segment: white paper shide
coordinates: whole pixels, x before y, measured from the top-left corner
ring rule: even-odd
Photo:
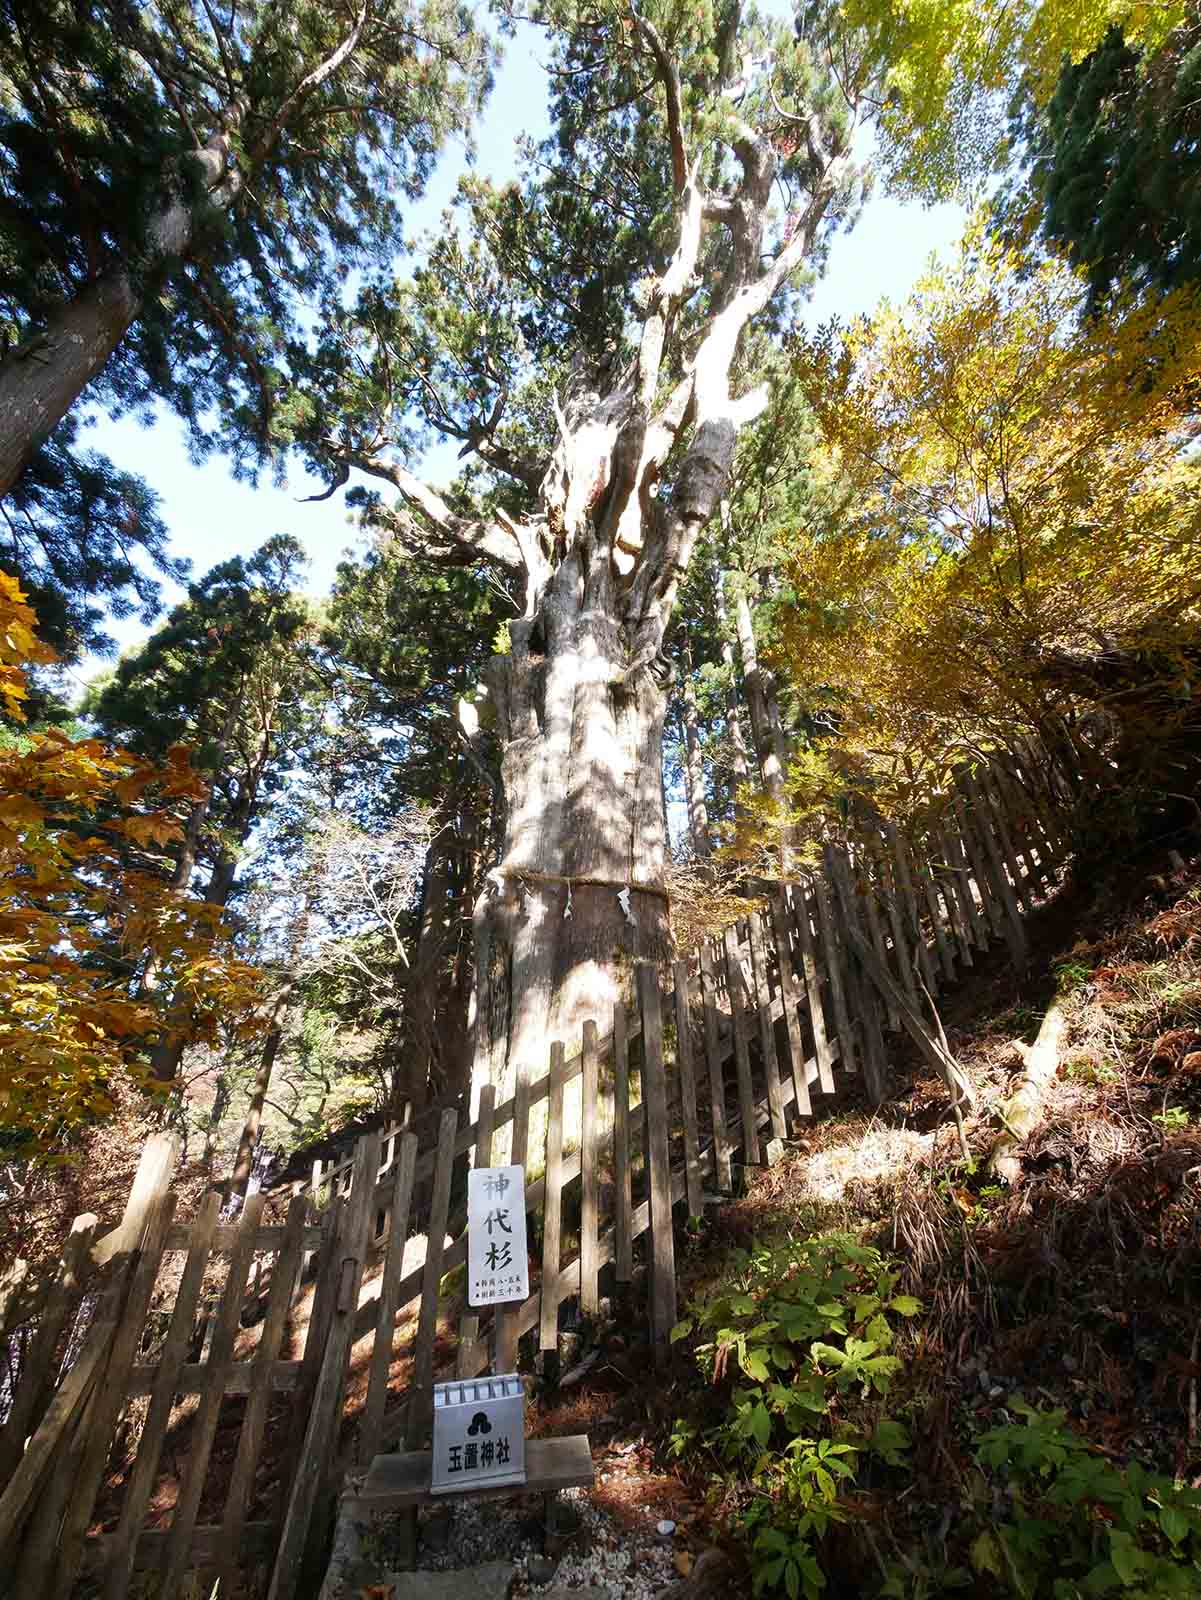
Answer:
[[[529,1287],[524,1171],[521,1165],[473,1169],[468,1176],[468,1299],[472,1308],[527,1299]]]

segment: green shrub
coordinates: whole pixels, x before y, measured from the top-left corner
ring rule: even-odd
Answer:
[[[1008,1407],[1025,1420],[990,1429],[977,1439],[976,1458],[993,1483],[984,1492],[993,1505],[997,1478],[1007,1479],[1010,1515],[981,1530],[971,1546],[971,1561],[979,1574],[990,1573],[1021,1600],[1080,1600],[1093,1596],[1122,1595],[1127,1600],[1173,1600],[1201,1593],[1201,1495],[1145,1470],[1137,1461],[1119,1468],[1066,1426],[1063,1410],[1039,1410],[1014,1397]]]
[[[873,1249],[842,1233],[786,1242],[735,1254],[723,1287],[694,1303],[689,1314],[673,1331],[673,1341],[696,1333],[695,1357],[704,1375],[725,1389],[725,1416],[705,1432],[678,1422],[669,1453],[708,1450],[733,1510],[733,1522],[749,1547],[756,1596],[770,1590],[815,1600],[826,1583],[814,1546],[832,1523],[848,1515],[841,1497],[858,1476],[865,1453],[899,1464],[910,1438],[899,1422],[883,1415],[881,1402],[901,1364],[892,1351],[895,1319],[917,1315],[920,1302],[894,1292],[899,1274]]]

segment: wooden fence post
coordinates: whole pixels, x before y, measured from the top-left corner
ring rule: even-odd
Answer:
[[[378,1134],[369,1134],[359,1141],[355,1154],[350,1192],[338,1219],[335,1252],[338,1261],[336,1294],[308,1419],[300,1458],[292,1484],[268,1592],[268,1600],[293,1600],[307,1545],[321,1536],[323,1490],[329,1479],[336,1449],[347,1361],[354,1334],[360,1284],[370,1242],[380,1143]],[[449,1118],[452,1137],[458,1114],[444,1113],[443,1127]],[[447,1161],[446,1191],[449,1195],[449,1165]]]
[[[773,934],[776,951],[784,1022],[787,1035],[797,1117],[809,1117],[812,1113],[808,1075],[798,1013],[799,998],[789,938],[788,919],[783,890],[778,887],[769,902]]]
[[[399,1151],[393,1178],[390,1228],[380,1284],[380,1292],[368,1382],[368,1390],[359,1436],[359,1463],[367,1467],[380,1448],[398,1305],[399,1284],[403,1274],[403,1263],[418,1146],[417,1136],[406,1132],[400,1136]]]
[[[666,1360],[671,1329],[676,1323],[676,1291],[666,1084],[662,1043],[662,1025],[658,971],[654,965],[639,962],[636,971],[641,1010],[644,1052],[643,1091],[647,1109],[647,1117],[652,1279],[651,1284],[652,1326],[656,1360],[659,1364]]]
[[[730,1004],[744,1163],[757,1165],[761,1159],[755,1104],[751,1075],[747,1031],[747,987],[743,974],[736,927],[728,927],[723,935],[728,991]]]
[[[700,1170],[696,1086],[693,1066],[691,1022],[689,999],[689,977],[687,963],[682,961],[673,965],[675,1019],[684,1140],[686,1206],[690,1216],[701,1216],[703,1207]]]
[[[585,1019],[582,1028],[581,1142],[580,1294],[580,1312],[593,1318],[598,1312],[598,1147],[599,1069],[596,1022]]]
[[[554,1041],[550,1048],[544,1191],[543,1234],[539,1344],[540,1350],[550,1358],[552,1380],[556,1374],[558,1339],[559,1282],[561,1259],[561,1240],[564,1048],[561,1041]]]
[[[709,1101],[714,1151],[715,1181],[718,1190],[727,1193],[732,1189],[731,1148],[726,1122],[724,1073],[720,1044],[717,1008],[717,985],[712,956],[712,943],[707,940],[702,943],[699,957],[706,1060],[709,1083]]]

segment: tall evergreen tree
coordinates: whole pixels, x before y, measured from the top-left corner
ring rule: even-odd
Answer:
[[[225,10],[194,0],[149,9],[113,0],[0,0],[0,496],[7,491],[81,394],[120,408],[162,398],[192,425],[196,449],[222,443],[241,461],[254,460],[262,446],[280,364],[301,303],[334,291],[350,272],[378,270],[401,248],[401,199],[419,194],[444,138],[465,128],[489,81],[489,52],[467,6],[456,0],[353,0],[283,5],[257,0]]]
[[[1032,109],[1021,126],[1031,160],[1031,184],[1042,205],[1042,229],[1047,240],[1066,248],[1072,262],[1088,276],[1094,308],[1125,283],[1160,293],[1201,279],[1201,19],[1175,29],[1159,50],[1148,52],[1128,43],[1120,28],[1112,27],[1100,45],[1080,62],[1065,62],[1055,94],[1044,112]]]
[[[184,837],[175,848],[174,880],[180,889],[192,888],[208,903],[225,907],[233,893],[240,854],[254,827],[260,824],[320,724],[322,694],[305,658],[304,635],[316,636],[307,603],[295,593],[305,561],[297,541],[282,535],[269,540],[250,558],[226,561],[190,587],[188,598],[138,652],[123,658],[111,680],[84,706],[103,730],[151,759],[182,743],[195,748],[195,765],[207,780],[206,794],[194,805]],[[155,1071],[166,1081],[174,1076],[181,1055],[178,1041],[167,1041],[155,1056]]]
[[[554,1],[535,13],[552,28],[558,133],[513,189],[465,191],[468,231],[448,228],[413,286],[370,285],[351,314],[331,321],[313,369],[321,376],[290,408],[295,435],[336,486],[358,472],[393,485],[400,499],[386,510],[395,536],[427,559],[486,570],[512,601],[507,646],[484,670],[501,797],[500,858],[477,902],[477,1078],[490,1076],[504,1095],[519,1061],[538,1060],[549,1037],[572,1038],[583,1018],[608,1016],[629,959],[658,959],[668,946],[660,759],[666,664],[663,647],[681,574],[726,486],[739,433],[768,398],[741,361],[746,331],[777,320],[796,274],[854,209],[860,180],[850,152],[861,85],[852,71],[833,73],[819,46],[726,0],[710,5],[657,0],[640,13],[608,0],[582,8]],[[407,402],[434,432],[461,439],[492,476],[443,496],[419,481],[404,463],[411,438],[396,427]]]
[[[74,449],[77,425],[68,417],[35,454],[18,484],[0,504],[0,565],[18,578],[39,615],[42,638],[67,662],[87,652],[112,648],[104,622],[137,613],[146,624],[159,612],[160,584],[137,559],[142,555],[157,571],[179,583],[185,580],[190,563],[169,553],[167,530],[158,509],[158,498],[141,477],[118,469],[100,452]]]

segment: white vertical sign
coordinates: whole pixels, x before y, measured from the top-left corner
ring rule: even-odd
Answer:
[[[468,1177],[468,1299],[472,1308],[528,1298],[529,1282],[524,1172],[521,1166],[472,1169]]]

